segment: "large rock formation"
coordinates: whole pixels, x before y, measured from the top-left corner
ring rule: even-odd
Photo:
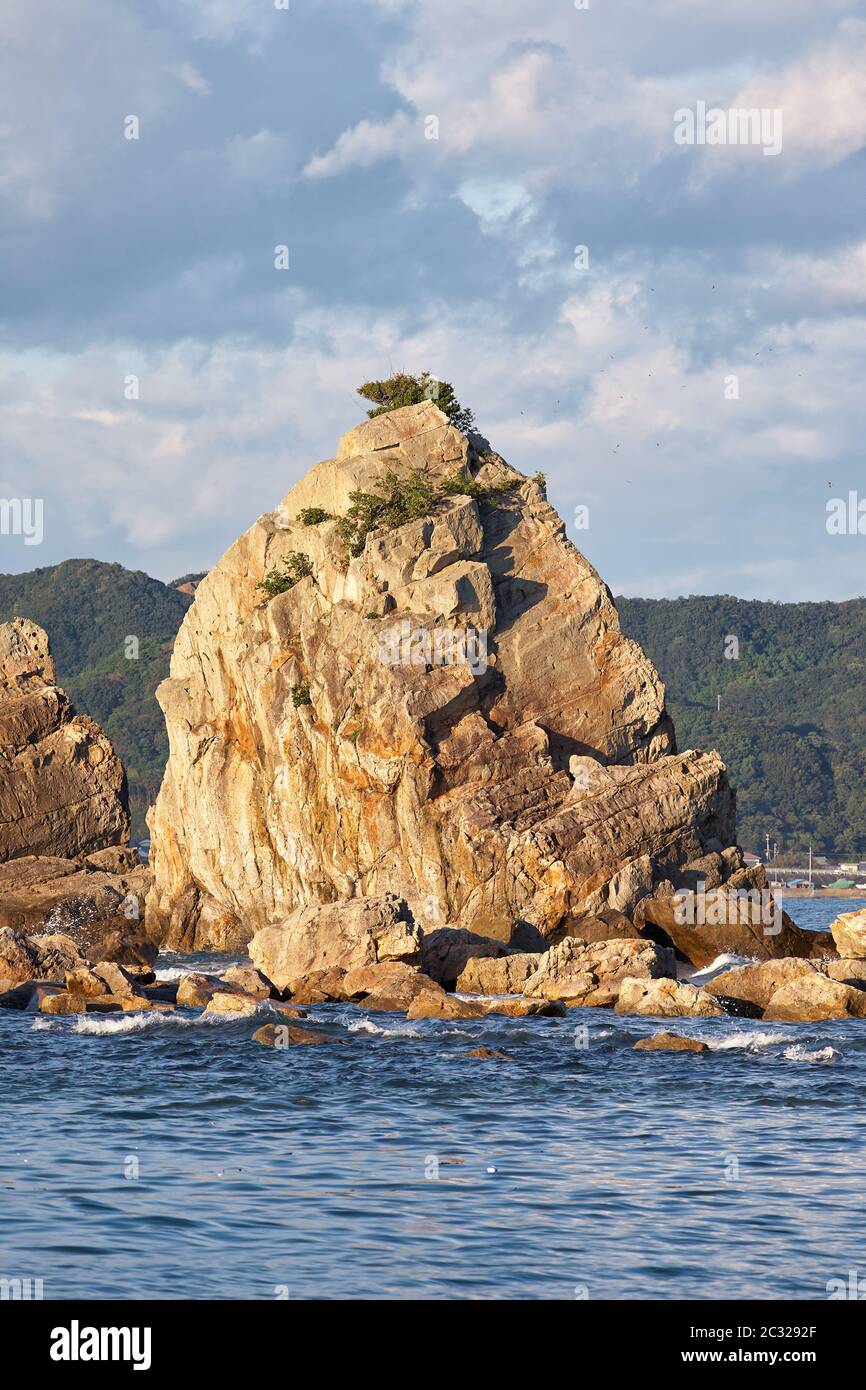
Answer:
[[[14,930],[25,941],[33,933],[61,933],[73,939],[75,948],[96,960],[136,963],[153,959],[153,947],[143,930],[144,904],[150,880],[134,849],[128,848],[129,821],[124,770],[107,736],[92,719],[75,713],[56,681],[46,633],[31,621],[17,618],[0,626],[0,928]]]
[[[148,901],[148,930],[169,947],[234,949],[300,907],[392,891],[407,899],[424,930],[448,925],[510,943],[515,922],[530,923],[548,942],[580,933],[581,921],[621,921],[663,883],[672,892],[690,865],[724,857],[721,879],[743,868],[734,843],[734,796],[717,753],[677,752],[659,675],[639,648],[623,636],[609,590],[571,542],[540,481],[519,475],[478,437],[461,434],[434,405],[426,403],[381,415],[344,435],[335,458],[319,464],[230,548],[199,586],[176,641],[169,679],[158,689],[171,743],[168,769],[150,822],[155,883]],[[459,472],[467,482],[397,529],[373,530],[354,556],[344,547],[340,525],[358,492],[381,493],[387,475],[422,476],[437,489]],[[269,599],[258,585],[287,560],[301,578],[287,591]],[[463,640],[469,660],[446,660],[447,640]],[[330,518],[309,525],[308,508],[324,509]]]
[[[91,718],[73,713],[65,693],[57,685],[46,633],[32,621],[16,618],[0,626],[0,863],[34,854],[70,859],[129,841],[129,823],[125,777],[121,763],[106,735]]]

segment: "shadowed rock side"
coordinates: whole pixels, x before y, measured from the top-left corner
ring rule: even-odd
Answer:
[[[54,856],[70,859],[112,846],[127,844],[129,833],[126,781],[122,765],[106,735],[92,719],[74,713],[64,692],[57,686],[46,633],[32,621],[17,618],[0,626],[0,863],[26,856]]]
[[[735,799],[716,753],[677,752],[659,675],[638,647],[623,636],[608,588],[570,541],[540,482],[517,474],[477,436],[463,436],[430,402],[381,415],[344,435],[335,458],[319,464],[231,547],[200,585],[177,638],[169,678],[157,691],[169,728],[170,758],[158,801],[150,816],[154,885],[148,900],[148,930],[168,947],[237,949],[261,929],[308,905],[396,891],[426,928],[459,927],[508,943],[516,922],[532,924],[548,943],[579,932],[591,916],[595,939],[655,892],[673,893],[688,865],[712,861],[718,882],[743,869],[735,847]],[[298,514],[313,505],[338,518],[349,510],[352,490],[374,491],[389,471],[404,477],[419,470],[438,484],[462,470],[484,488],[507,487],[493,499],[450,494],[420,520],[369,534],[361,554],[349,559],[334,519],[304,526]],[[403,622],[414,637],[446,628],[487,633],[487,668],[429,661],[416,641],[417,663],[382,661],[382,644]],[[270,601],[257,586],[265,574],[296,552],[308,557],[313,572]]]

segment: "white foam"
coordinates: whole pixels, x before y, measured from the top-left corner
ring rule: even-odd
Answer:
[[[755,1031],[739,1031],[724,1037],[715,1039],[707,1036],[706,1041],[711,1050],[726,1050],[739,1048],[755,1051],[789,1041],[790,1034]]]
[[[697,970],[686,964],[678,969],[678,979],[694,981],[708,982],[715,976],[733,968],[752,963],[749,958],[731,953],[722,953],[710,964]]]
[[[789,1060],[816,1063],[833,1062],[842,1055],[831,1046],[811,1051],[802,1044],[795,1044],[785,1049],[783,1056]]]
[[[423,1035],[407,1023],[394,1025],[390,1027],[378,1024],[365,1015],[348,1020],[342,1018],[341,1021],[350,1033],[365,1032],[379,1036],[396,1036],[414,1038],[419,1038]]]
[[[73,1031],[80,1034],[93,1035],[111,1035],[132,1033],[167,1025],[186,1027],[214,1023],[214,1017],[206,1017],[202,1014],[192,1018],[181,1016],[173,1012],[153,1011],[149,1012],[102,1015],[77,1015]]]

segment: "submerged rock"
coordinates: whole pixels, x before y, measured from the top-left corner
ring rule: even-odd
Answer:
[[[278,1048],[291,1045],[318,1044],[331,1044],[346,1045],[346,1040],[337,1038],[327,1034],[309,1029],[302,1029],[283,1024],[265,1024],[252,1034],[252,1039],[262,1045],[273,1046]]]
[[[513,1060],[509,1054],[482,1046],[463,1054],[466,1059],[484,1059]]]
[[[677,753],[659,676],[637,645],[623,636],[609,590],[570,541],[539,480],[522,477],[477,436],[464,436],[430,401],[381,415],[344,435],[335,458],[318,465],[231,547],[198,587],[175,644],[170,677],[159,689],[172,751],[159,799],[150,817],[155,882],[148,900],[149,927],[163,944],[185,950],[246,940],[309,906],[397,892],[406,896],[419,922],[466,929],[509,944],[516,922],[528,923],[548,941],[607,911],[628,915],[673,870],[734,843],[734,797],[717,753]],[[372,530],[348,553],[338,526],[359,492],[376,493],[388,475],[449,487],[424,514],[393,529]],[[298,581],[269,600],[258,583],[288,560]],[[303,511],[315,505],[333,518],[307,526]],[[292,963],[295,977],[318,967]]]
[[[651,1037],[640,1039],[635,1045],[633,1050],[650,1051],[662,1050],[669,1051],[705,1053],[709,1050],[707,1045],[700,1041],[691,1039],[669,1032],[660,1032]]]

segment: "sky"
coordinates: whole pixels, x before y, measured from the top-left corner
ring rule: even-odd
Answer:
[[[0,571],[16,572],[88,555],[168,579],[207,568],[365,413],[356,385],[400,368],[449,380],[493,446],[520,470],[547,474],[549,497],[613,592],[651,597],[714,593],[787,601],[849,598],[866,593],[866,535],[857,531],[857,505],[866,501],[866,5],[821,0],[268,0],[4,0],[0,13],[0,499],[42,500],[42,543],[0,508]],[[728,121],[731,110],[764,113],[758,127]],[[842,499],[849,522],[829,526],[828,505]]]

